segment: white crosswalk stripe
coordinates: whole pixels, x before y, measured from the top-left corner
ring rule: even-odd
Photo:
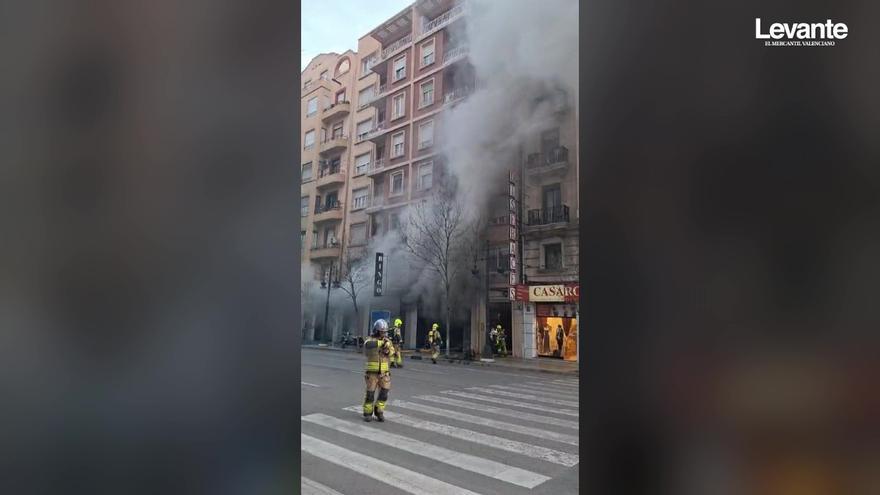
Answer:
[[[572,399],[571,394],[562,392],[542,390],[536,389],[528,389],[522,386],[515,386],[490,385],[490,387],[495,388],[512,391],[516,391],[529,393],[545,395],[563,399]]]
[[[579,386],[579,381],[554,380],[551,383],[562,385],[567,387],[576,388]]]
[[[500,390],[484,387],[468,387],[467,390],[471,390],[496,395],[517,398],[525,400],[538,401],[550,404],[554,404],[571,407],[579,407],[579,402],[569,401],[540,397],[533,395],[502,391]]]
[[[477,411],[529,421],[575,429],[579,429],[579,424],[575,421],[565,420],[549,416],[542,416],[509,409],[501,408],[475,403],[468,402],[440,396],[427,395],[414,397],[420,400],[433,402]],[[556,440],[576,445],[577,437],[559,434]],[[571,443],[571,438],[574,438],[575,443]]]
[[[385,411],[385,420],[418,429],[432,432],[462,440],[481,444],[493,448],[519,454],[525,456],[569,467],[578,465],[578,455],[500,437],[440,423],[420,419],[400,413]],[[345,407],[345,410],[360,413],[362,409],[358,406]]]
[[[331,488],[302,476],[301,477],[301,491],[302,495],[343,495],[343,494]]]
[[[401,400],[394,400],[389,403],[392,407],[397,407],[457,420],[466,423],[471,423],[503,431],[509,431],[532,437],[541,438],[571,445],[578,445],[579,440],[577,436],[515,424],[451,410],[451,408],[442,408]],[[543,422],[543,416],[535,416],[533,421]],[[522,419],[522,413],[517,413],[510,416]]]
[[[342,420],[325,414],[316,413],[301,417],[303,421],[307,421],[328,428],[402,450],[462,469],[520,486],[531,489],[550,479],[546,476],[491,460],[444,448],[354,422]]]
[[[575,388],[571,388],[560,385],[555,385],[547,384],[536,382],[530,382],[519,385],[526,388],[534,389],[558,392],[575,396],[579,396],[579,390]]]
[[[343,448],[308,435],[301,434],[301,450],[313,456],[354,471],[360,474],[390,485],[411,495],[480,495],[480,494],[392,464],[352,451]]]
[[[485,396],[466,392],[450,391],[441,391],[440,393],[451,395],[459,397],[478,400],[500,404],[551,413],[577,417],[579,416],[579,412],[575,410],[566,409],[551,407],[546,407],[535,404],[489,396]]]

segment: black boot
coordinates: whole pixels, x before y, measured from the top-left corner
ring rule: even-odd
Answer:
[[[374,413],[376,417],[378,422],[384,422],[384,418],[383,414],[378,411],[379,410],[374,410]]]
[[[366,412],[363,416],[365,422],[371,422],[372,418],[372,415],[370,414],[366,414]]]

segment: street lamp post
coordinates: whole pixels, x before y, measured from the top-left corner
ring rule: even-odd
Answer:
[[[339,282],[337,279],[334,283],[332,280],[333,274],[333,270],[334,266],[332,260],[331,262],[328,271],[326,282],[322,280],[322,289],[326,285],[327,290],[327,294],[325,308],[325,313],[323,322],[323,326],[324,332],[328,331],[329,304],[331,288],[339,288]],[[331,345],[333,342],[332,333],[331,331],[330,335]]]

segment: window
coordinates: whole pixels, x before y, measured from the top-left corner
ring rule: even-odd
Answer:
[[[319,244],[319,240],[318,231],[313,229],[312,234],[312,249],[317,249]]]
[[[315,130],[311,130],[306,132],[304,138],[304,149],[310,149],[314,146],[315,140]]]
[[[320,75],[320,79],[325,80],[329,80],[329,75],[327,70],[323,70]]]
[[[418,138],[419,140],[419,144],[418,148],[421,150],[429,147],[433,145],[433,120],[432,120],[419,125],[419,134]]]
[[[324,234],[324,247],[333,247],[337,245],[336,235],[335,230],[335,226],[330,226],[325,229]]]
[[[403,157],[405,149],[404,146],[404,132],[393,134],[392,139],[392,149],[391,158]]]
[[[401,92],[400,94],[394,96],[392,100],[392,119],[402,118],[405,114],[405,93]]]
[[[365,208],[368,206],[368,187],[353,190],[352,195],[352,210],[355,210]]]
[[[342,61],[337,68],[336,75],[342,75],[348,72],[350,68],[350,62],[347,58],[342,60]]]
[[[393,212],[390,216],[390,223],[391,229],[395,230],[399,230],[400,228],[400,221],[399,214]]]
[[[305,246],[306,232],[307,231],[301,231],[301,246],[303,247]]]
[[[555,243],[553,244],[548,244],[544,245],[544,267],[548,269],[562,269],[562,247],[561,243]]]
[[[421,191],[429,189],[432,187],[433,164],[432,162],[428,162],[423,164],[419,166],[419,171],[417,188]]]
[[[363,139],[366,135],[372,128],[372,119],[368,119],[358,123],[357,126],[356,131],[358,139]]]
[[[433,79],[420,85],[421,92],[421,96],[419,108],[423,108],[434,103],[434,83]]]
[[[306,80],[303,85],[303,89],[307,90],[308,89],[310,88],[312,84],[312,80]]]
[[[307,217],[309,213],[309,198],[310,197],[306,196],[305,197],[301,197],[301,217]]]
[[[375,59],[375,52],[365,57],[361,62],[361,74],[362,76],[367,74],[372,66],[373,62]]]
[[[349,239],[350,245],[361,245],[366,243],[366,223],[360,223],[358,224],[352,224],[350,228],[350,235]]]
[[[336,99],[335,101],[337,104],[346,101],[346,90],[343,89],[343,90],[336,93]]]
[[[562,205],[560,184],[552,184],[544,187],[542,192],[543,196],[542,200],[543,208],[549,212],[544,215],[553,215],[550,211],[561,206]]]
[[[359,92],[358,100],[359,106],[364,106],[372,100],[374,92],[374,86],[369,86]]]
[[[317,112],[318,106],[318,98],[316,97],[312,97],[314,98],[309,99],[307,105],[307,117],[309,117],[313,115]]]
[[[549,156],[551,151],[559,147],[560,141],[560,135],[559,128],[555,128],[545,132],[541,133],[541,150],[545,157]]]
[[[325,208],[328,210],[339,207],[338,198],[338,191],[334,191],[326,194]]]
[[[406,76],[406,56],[404,55],[394,60],[393,65],[393,83],[402,79]]]
[[[362,155],[357,156],[355,160],[355,175],[360,175],[366,173],[368,169],[370,161],[370,155],[371,154],[367,153]]]
[[[342,138],[343,136],[343,123],[341,122],[337,122],[339,123],[334,124],[332,131],[332,138],[335,139]]]
[[[434,39],[428,42],[421,45],[421,67],[428,66],[434,62]]]
[[[404,171],[400,171],[395,173],[391,177],[391,195],[398,195],[404,192]]]
[[[301,173],[302,182],[307,182],[313,178],[312,173],[312,161],[302,165],[302,175]]]

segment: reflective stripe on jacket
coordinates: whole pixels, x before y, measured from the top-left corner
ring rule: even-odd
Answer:
[[[388,355],[394,352],[393,344],[387,339],[379,339],[371,337],[366,340],[364,344],[364,351],[366,358],[365,371],[370,372],[379,372],[381,373],[389,371],[389,364]]]

